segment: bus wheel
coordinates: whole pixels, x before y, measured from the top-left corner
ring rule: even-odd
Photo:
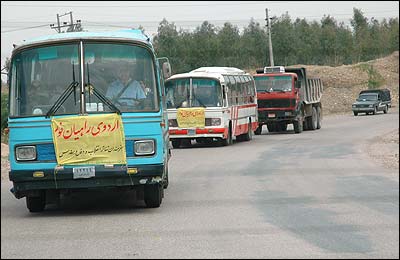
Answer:
[[[176,139],[171,141],[172,143],[173,148],[179,148],[181,145],[181,140],[180,139]]]
[[[39,196],[26,196],[26,205],[30,212],[40,212],[44,210],[46,202],[45,193],[44,191],[41,191]]]
[[[248,125],[248,131],[244,136],[243,140],[245,141],[249,141],[252,140],[252,133],[253,135],[251,120]]]
[[[258,127],[254,132],[255,135],[260,135],[262,132],[262,126],[264,125],[260,124],[259,123]]]
[[[231,125],[229,125],[228,135],[226,139],[222,139],[222,145],[225,146],[231,145],[233,141],[232,140],[232,134]]]
[[[167,165],[166,174],[166,175],[164,179],[163,188],[166,189],[168,188],[169,182],[168,171],[168,167]]]
[[[160,207],[162,200],[162,195],[163,197],[162,191],[163,193],[163,187],[159,184],[152,184],[150,185],[146,185],[144,188],[144,199],[145,203],[148,208],[155,208]]]

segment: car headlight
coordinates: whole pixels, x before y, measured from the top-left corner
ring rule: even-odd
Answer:
[[[352,105],[353,108],[357,107],[355,106],[357,105]]]
[[[211,126],[217,126],[221,125],[221,119],[219,118],[211,118]]]
[[[374,105],[369,105],[370,108],[374,107],[372,106]]]
[[[151,155],[155,153],[155,149],[154,140],[142,140],[138,141],[135,141],[134,147],[135,155]]]
[[[17,161],[31,161],[36,159],[36,147],[34,146],[18,146],[20,147],[16,147],[16,157]]]

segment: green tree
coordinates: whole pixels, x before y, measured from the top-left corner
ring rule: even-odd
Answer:
[[[367,18],[365,17],[364,16],[362,11],[356,8],[353,8],[353,17],[351,20],[351,24],[353,28],[354,34],[354,58],[353,62],[359,63],[358,62],[366,60],[368,56],[368,51],[369,47],[368,47],[370,40],[370,36],[368,31],[368,27]]]

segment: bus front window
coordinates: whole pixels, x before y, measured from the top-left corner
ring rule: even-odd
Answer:
[[[222,96],[221,87],[218,81],[213,79],[195,78],[192,79],[192,85],[190,86],[190,78],[186,78],[182,79],[176,79],[166,82],[167,100],[167,108],[194,107],[222,107]]]
[[[51,46],[30,48],[14,55],[11,62],[10,97],[10,116],[14,117],[55,115],[68,114],[112,112],[116,110],[105,103],[99,96],[105,97],[122,112],[142,112],[159,110],[159,97],[155,77],[154,61],[149,50],[135,45],[111,43],[90,43],[84,44],[85,100],[85,111],[81,111],[81,97],[80,93],[81,87],[81,68],[78,43],[72,44],[55,44]]]
[[[11,67],[10,92],[10,116],[42,116],[46,114],[56,101],[69,86],[74,83],[79,86],[79,66],[70,61],[77,60],[78,54],[78,44],[68,44],[66,45],[61,45],[28,49],[17,54],[12,58]],[[56,114],[71,114],[79,112],[79,106],[78,102],[79,96],[79,87],[77,87],[73,93],[66,97],[65,101],[56,112]]]

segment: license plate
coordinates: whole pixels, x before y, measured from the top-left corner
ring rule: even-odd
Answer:
[[[74,179],[85,178],[90,178],[95,176],[95,166],[89,166],[87,167],[79,167],[73,168],[73,177]]]
[[[188,135],[195,135],[196,134],[196,130],[194,129],[188,129]]]
[[[275,114],[274,113],[270,113],[269,112],[268,117],[273,118],[275,117]]]

